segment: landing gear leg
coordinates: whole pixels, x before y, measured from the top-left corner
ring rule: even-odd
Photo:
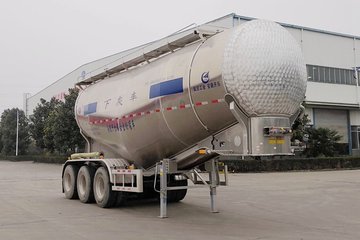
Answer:
[[[211,212],[214,213],[218,213],[216,201],[216,188],[218,184],[219,179],[217,165],[215,160],[213,159],[208,162],[208,167],[210,171],[209,174],[210,185],[209,183],[210,191],[211,208]]]
[[[169,161],[165,159],[162,162],[161,160],[160,169],[160,216],[158,217],[163,218],[167,218],[167,172],[166,161]]]

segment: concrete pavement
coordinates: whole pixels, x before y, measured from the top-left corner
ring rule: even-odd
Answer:
[[[25,239],[33,240],[46,239],[56,240],[72,239],[76,240],[93,239],[194,239],[310,239],[360,239],[360,170],[311,172],[264,173],[244,174],[231,174],[230,179],[230,186],[218,188],[218,206],[220,213],[214,214],[209,212],[209,194],[207,189],[192,189],[182,202],[168,205],[168,219],[158,219],[159,205],[153,201],[131,203],[124,207],[112,209],[102,209],[93,204],[83,204],[79,201],[64,199],[61,189],[61,165],[37,164],[29,162],[14,162],[0,161],[0,240]]]

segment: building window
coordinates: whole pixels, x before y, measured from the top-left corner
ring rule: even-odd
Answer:
[[[311,70],[312,68],[312,73],[313,75],[312,76],[314,80],[315,81],[319,81],[319,68],[318,68],[314,66],[312,66]]]
[[[351,131],[352,145],[352,149],[360,149],[359,145],[360,139],[360,126],[351,126]]]
[[[325,68],[327,67],[324,68],[325,72],[325,82],[327,83],[331,83],[333,81],[330,77],[330,71],[333,69],[329,68]]]
[[[329,68],[330,72],[329,70],[330,74],[329,72],[330,76],[329,74],[329,82],[331,82],[336,83],[337,81],[336,80],[335,69],[333,68]]]
[[[335,83],[340,84],[341,84],[341,82],[340,69],[334,69],[335,73],[335,77],[336,75],[335,79],[336,79]]]
[[[359,72],[357,72],[353,69],[344,69],[327,67],[314,65],[306,65],[307,69],[308,79],[308,81],[317,82],[328,83],[337,84],[352,85],[356,85],[356,78],[355,74],[357,74],[359,80]]]

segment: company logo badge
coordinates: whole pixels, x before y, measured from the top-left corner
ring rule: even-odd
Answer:
[[[81,76],[82,79],[85,79],[86,75],[86,71],[82,71],[80,76]]]
[[[209,76],[209,72],[204,72],[201,76],[201,80],[204,84],[208,83],[210,79]]]

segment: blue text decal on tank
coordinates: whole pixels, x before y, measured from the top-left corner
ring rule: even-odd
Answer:
[[[150,88],[149,98],[151,99],[152,98],[169,95],[183,92],[183,78],[179,78],[171,80],[170,80],[152,85]]]
[[[97,110],[97,102],[93,102],[95,103],[91,103],[84,106],[84,114],[85,116],[96,112]]]

